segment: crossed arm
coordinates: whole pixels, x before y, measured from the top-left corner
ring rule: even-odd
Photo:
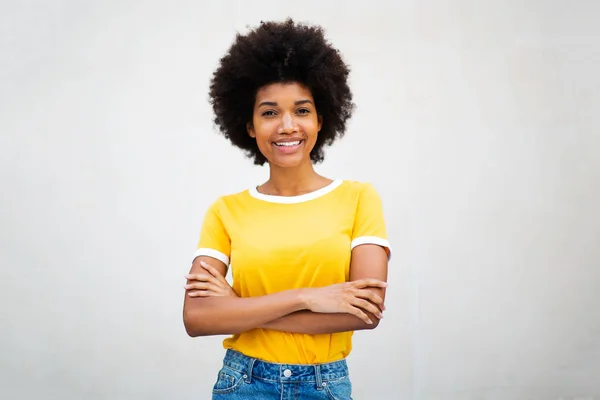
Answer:
[[[295,333],[316,334],[372,329],[378,326],[385,297],[385,282],[387,278],[387,253],[381,246],[369,244],[356,246],[352,251],[349,283],[329,286],[324,288],[290,290],[264,296],[243,298],[232,296],[193,296],[194,290],[187,289],[184,304],[184,323],[189,336],[200,336],[238,333],[252,329],[261,328]],[[203,256],[195,258],[189,277],[208,274],[208,270],[200,262],[209,263],[213,268],[213,273],[223,278],[226,272],[226,266],[218,260]],[[350,299],[356,307],[343,309],[340,302],[341,298]],[[195,280],[188,280],[188,285],[194,285]]]

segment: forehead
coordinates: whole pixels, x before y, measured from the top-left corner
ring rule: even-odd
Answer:
[[[288,100],[293,102],[297,100],[304,99],[313,100],[311,92],[306,86],[296,82],[291,82],[289,83],[274,83],[261,87],[257,92],[256,98],[257,102],[270,100],[276,102],[283,102]]]

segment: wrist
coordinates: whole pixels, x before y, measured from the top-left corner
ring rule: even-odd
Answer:
[[[297,290],[297,295],[298,303],[300,308],[296,311],[306,310],[310,310],[311,309],[311,305],[312,303],[310,293],[311,295],[312,289],[310,288],[302,288]]]

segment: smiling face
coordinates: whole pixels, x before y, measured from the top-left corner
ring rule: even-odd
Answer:
[[[308,88],[296,82],[290,83],[276,83],[264,86],[258,90],[254,106],[252,122],[248,127],[248,132],[251,137],[255,138],[259,149],[271,166],[286,167],[296,167],[306,163],[311,163],[310,153],[315,145],[318,133],[321,128],[321,122],[316,110],[313,97]]]

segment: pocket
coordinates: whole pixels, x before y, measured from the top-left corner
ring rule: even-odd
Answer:
[[[231,393],[237,390],[242,384],[245,378],[244,374],[236,370],[230,368],[225,365],[219,372],[217,380],[213,388],[213,394],[222,394]]]
[[[352,400],[351,394],[352,390],[352,385],[350,380],[348,376],[335,380],[330,380],[326,381],[324,386],[330,400]]]

